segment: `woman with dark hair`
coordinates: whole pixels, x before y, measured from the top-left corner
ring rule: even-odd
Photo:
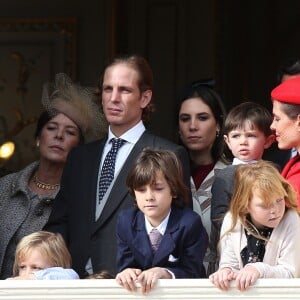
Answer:
[[[270,128],[275,132],[275,134],[279,149],[290,149],[294,148],[297,150],[297,154],[289,160],[282,170],[282,175],[290,182],[297,192],[298,198],[298,205],[300,209],[300,155],[299,157],[300,149],[300,77],[294,77],[283,82],[272,90],[271,95],[273,106],[273,121]]]
[[[284,81],[295,77],[299,77],[300,75],[300,59],[298,58],[290,58],[284,62],[279,68],[277,75],[277,80],[278,84],[279,84]]]
[[[0,278],[5,279],[12,275],[16,245],[22,237],[36,231],[41,230],[48,220],[52,207],[52,201],[58,193],[63,170],[69,151],[77,145],[99,138],[105,132],[105,122],[95,101],[97,100],[93,90],[85,88],[75,84],[64,74],[57,74],[53,85],[48,84],[44,86],[42,100],[45,111],[40,115],[35,132],[36,143],[39,151],[39,160],[32,163],[19,172],[10,174],[0,179],[0,218],[1,222],[0,241]]]
[[[179,133],[181,141],[188,151],[190,159],[191,171],[191,186],[193,201],[193,210],[197,212],[201,217],[204,226],[210,238],[210,243],[205,257],[204,262],[208,275],[215,270],[216,258],[214,246],[215,242],[213,242],[216,237],[211,229],[211,187],[215,177],[219,170],[225,168],[227,164],[224,153],[224,144],[223,133],[224,121],[226,112],[220,96],[213,90],[213,80],[208,81],[200,81],[190,84],[183,92],[179,99],[178,115],[179,129]]]
[[[272,161],[279,165],[280,169],[282,170],[286,163],[293,157],[297,155],[297,149],[294,148],[290,149],[279,149],[277,143],[273,143],[270,148],[266,149],[264,154],[263,159]],[[283,82],[292,78],[300,77],[300,58],[290,58],[285,60],[279,68],[277,74],[277,83],[278,85]]]

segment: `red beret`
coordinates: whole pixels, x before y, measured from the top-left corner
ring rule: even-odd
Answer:
[[[299,104],[300,106],[300,77],[295,77],[286,80],[280,84],[271,91],[271,98],[280,102],[283,102],[291,104]]]

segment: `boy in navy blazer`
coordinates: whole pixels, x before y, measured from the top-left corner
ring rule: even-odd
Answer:
[[[188,191],[183,181],[182,176],[181,166],[175,154],[171,151],[145,148],[141,153],[129,173],[127,179],[127,183],[130,193],[135,199],[137,207],[124,210],[119,214],[117,225],[117,267],[119,272],[116,277],[117,282],[130,291],[136,291],[136,282],[140,282],[143,293],[148,293],[155,285],[157,279],[180,278],[205,278],[205,270],[203,266],[203,260],[208,244],[208,236],[202,224],[200,216],[189,208],[184,208],[184,203],[188,198]],[[157,245],[157,250],[152,248],[149,235],[153,229],[158,231],[162,241]]]

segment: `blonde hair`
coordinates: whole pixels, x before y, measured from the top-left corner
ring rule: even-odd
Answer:
[[[18,277],[19,270],[19,266],[20,262],[28,253],[34,249],[39,249],[43,255],[47,258],[51,265],[51,267],[71,268],[71,256],[68,250],[65,242],[62,236],[58,233],[54,233],[46,231],[38,231],[23,237],[18,244],[16,249],[15,258],[13,269],[13,275]]]
[[[239,165],[236,169],[234,183],[234,190],[229,210],[232,216],[232,223],[230,228],[223,236],[234,229],[238,220],[240,221],[244,228],[245,228],[252,234],[258,238],[265,239],[262,236],[254,234],[249,225],[249,221],[247,221],[248,211],[249,205],[255,191],[260,197],[265,205],[268,206],[276,199],[280,198],[284,198],[286,207],[298,211],[297,204],[297,195],[290,183],[283,178],[276,167],[271,162],[263,161],[259,161],[259,162],[252,164]]]

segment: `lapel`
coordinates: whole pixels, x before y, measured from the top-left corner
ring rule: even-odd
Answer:
[[[132,245],[135,249],[134,252],[139,253],[138,257],[136,257],[136,258],[141,261],[138,262],[145,268],[152,265],[153,255],[153,254],[149,238],[145,227],[145,223],[144,214],[140,211],[138,211],[135,219],[134,219],[132,228],[133,232],[133,236]]]
[[[89,159],[85,159],[83,168],[79,171],[82,173],[82,178],[84,178],[87,187],[86,191],[86,199],[89,199],[89,203],[88,220],[91,220],[91,224],[94,224],[96,207],[96,197],[98,182],[98,175],[102,154],[107,137],[101,140],[89,145],[86,152],[84,152],[83,160],[85,156]]]
[[[103,210],[99,218],[95,224],[94,228],[93,233],[99,229],[107,220],[119,207],[122,202],[128,195],[128,189],[126,183],[126,179],[129,171],[137,157],[140,153],[145,147],[150,145],[153,139],[152,135],[145,131],[141,137],[135,145],[129,155],[121,169],[115,181]],[[133,204],[133,198],[132,200],[132,206]],[[95,203],[94,208],[95,210]]]
[[[142,269],[146,269],[151,267],[160,265],[160,263],[168,261],[169,256],[173,251],[175,249],[177,240],[176,236],[179,228],[178,221],[181,216],[180,210],[173,208],[172,209],[166,230],[159,247],[157,251],[153,256],[153,254],[149,238],[147,232],[146,232],[144,216],[142,212],[138,211],[132,225],[133,234],[132,245],[136,254],[135,257],[141,266],[143,266]]]
[[[5,220],[1,226],[0,250],[0,267],[2,264],[5,253],[5,249],[6,250],[10,241],[12,240],[13,236],[17,231],[25,219],[29,211],[30,207],[30,200],[26,198],[25,202],[21,197],[25,197],[27,196],[21,195],[23,196],[19,197],[14,197],[7,203],[8,205],[1,207],[0,220]],[[14,217],[7,218],[7,216],[12,216]]]
[[[176,246],[176,243],[178,243],[177,232],[179,228],[179,221],[181,218],[181,210],[177,208],[173,207],[172,208],[166,230],[158,249],[153,258],[153,265],[159,265],[159,263],[163,260],[168,260],[169,256],[174,250]]]

